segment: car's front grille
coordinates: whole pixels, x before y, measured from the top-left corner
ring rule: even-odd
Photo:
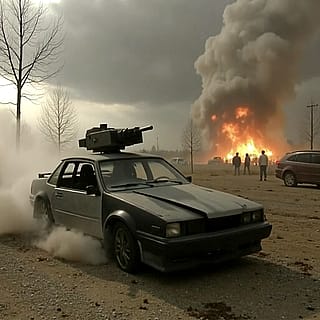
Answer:
[[[208,220],[207,227],[207,232],[212,232],[227,229],[237,227],[241,225],[241,215],[232,215],[234,216],[229,216],[216,218]]]
[[[191,221],[187,223],[186,228],[186,234],[189,235],[202,233],[206,232],[206,229],[205,220],[194,220],[196,221]]]
[[[189,235],[202,233],[209,232],[214,232],[234,228],[238,227],[242,225],[261,222],[264,220],[263,210],[255,210],[257,211],[247,212],[240,214],[229,216],[220,217],[211,219],[204,219],[200,220],[190,221],[186,224],[185,234]],[[255,215],[255,219],[253,218]]]

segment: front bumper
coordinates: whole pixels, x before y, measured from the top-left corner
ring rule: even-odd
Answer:
[[[139,234],[139,242],[141,250],[141,257],[143,262],[163,272],[170,272],[194,267],[202,264],[211,263],[220,263],[224,261],[235,259],[261,250],[261,240],[269,236],[273,226],[267,222],[263,223],[248,225],[237,228],[230,229],[217,232],[208,233],[169,239],[155,238],[145,234]]]

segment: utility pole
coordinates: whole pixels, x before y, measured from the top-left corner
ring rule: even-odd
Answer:
[[[311,104],[306,107],[309,108],[310,108],[310,146],[311,150],[313,150],[313,146],[314,132],[314,109],[315,107],[319,107],[319,104]]]

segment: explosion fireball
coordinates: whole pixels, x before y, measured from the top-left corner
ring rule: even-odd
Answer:
[[[282,107],[295,97],[295,85],[298,79],[299,63],[310,38],[320,27],[320,21],[317,16],[320,11],[320,1],[316,0],[303,1],[299,0],[237,0],[226,7],[223,16],[223,26],[220,33],[207,39],[204,53],[195,61],[195,68],[202,80],[202,93],[192,106],[192,113],[193,123],[197,125],[201,131],[207,158],[217,155],[227,159],[238,151],[242,156],[246,153],[259,155],[263,149],[269,155],[278,156],[289,149],[285,133],[285,121]]]
[[[247,152],[253,159],[258,157],[262,150],[265,150],[267,155],[271,158],[273,154],[272,149],[268,146],[265,145],[264,138],[261,131],[254,129],[254,115],[248,106],[240,106],[235,108],[233,121],[222,122],[220,130],[221,130],[220,140],[223,143],[216,145],[216,151],[223,156],[224,160],[229,162],[237,151],[243,158]],[[216,115],[211,117],[214,122],[217,118]]]

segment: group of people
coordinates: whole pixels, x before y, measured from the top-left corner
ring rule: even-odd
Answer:
[[[268,158],[263,149],[258,159],[258,163],[260,170],[260,181],[264,180],[265,182],[267,179],[267,174]],[[234,167],[234,175],[240,175],[241,159],[238,152],[237,152],[233,158],[232,163]],[[244,176],[247,172],[250,176],[250,169],[251,161],[250,157],[248,153],[246,153],[244,161],[244,170],[243,172]]]

